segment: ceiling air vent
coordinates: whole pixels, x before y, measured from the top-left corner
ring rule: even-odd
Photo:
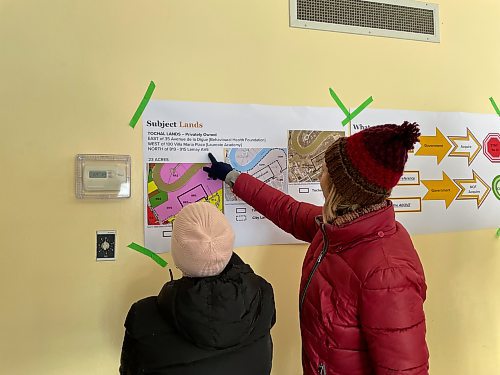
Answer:
[[[439,42],[439,34],[438,5],[434,4],[411,0],[382,0],[372,1],[350,0],[290,0],[290,23],[292,27],[306,28],[322,30],[407,39],[432,42]]]

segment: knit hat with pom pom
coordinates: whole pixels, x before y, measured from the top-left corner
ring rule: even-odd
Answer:
[[[386,124],[368,128],[349,137],[342,137],[335,141],[325,153],[325,160],[329,175],[337,194],[342,197],[342,202],[346,204],[355,204],[363,206],[380,203],[390,196],[392,188],[396,186],[403,173],[408,156],[408,151],[412,150],[420,135],[419,129],[416,123],[405,122],[401,125]]]

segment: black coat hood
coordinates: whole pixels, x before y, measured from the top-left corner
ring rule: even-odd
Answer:
[[[234,253],[229,263],[221,274],[213,277],[195,278],[186,277],[167,284],[162,288],[157,300],[160,311],[163,317],[174,325],[179,333],[196,346],[206,349],[226,349],[248,344],[267,334],[275,321],[274,301],[271,286],[263,279],[254,273],[250,266],[245,263]]]

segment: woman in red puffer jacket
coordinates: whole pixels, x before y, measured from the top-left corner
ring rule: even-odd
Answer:
[[[423,306],[426,294],[426,287],[424,273],[419,257],[405,228],[395,220],[394,208],[388,197],[402,175],[409,151],[413,148],[420,134],[417,125],[406,122],[402,125],[383,125],[369,128],[349,137],[336,140],[326,152],[320,184],[325,198],[325,206],[319,207],[298,201],[249,175],[236,172],[228,164],[219,162],[211,155],[212,166],[204,168],[210,177],[224,180],[232,186],[234,193],[285,231],[310,244],[304,260],[300,290],[300,322],[303,352],[303,370],[305,375],[342,375],[393,374],[418,375],[428,374],[428,351],[425,338],[426,330]]]

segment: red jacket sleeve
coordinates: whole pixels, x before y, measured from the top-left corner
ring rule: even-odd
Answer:
[[[377,375],[392,375],[396,374],[415,375],[428,375],[428,351],[425,338],[426,330],[423,306],[426,290],[425,281],[415,270],[405,267],[394,267],[380,270],[371,275],[362,287],[360,317],[363,332],[368,345],[369,352]]]
[[[322,208],[311,204],[297,201],[288,195],[264,183],[250,175],[243,173],[237,178],[232,191],[240,198],[259,212],[283,230],[291,234],[296,238],[303,241],[311,242],[315,235],[318,229],[314,218],[322,213]]]

